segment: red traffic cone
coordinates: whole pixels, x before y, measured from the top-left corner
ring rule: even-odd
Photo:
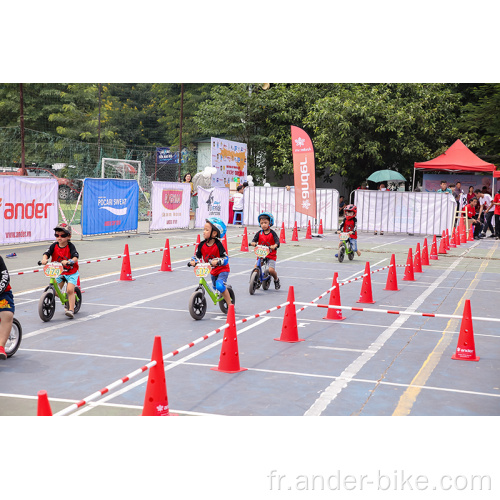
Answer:
[[[461,216],[459,222],[459,231],[460,243],[463,244],[467,242],[465,220],[463,216]]]
[[[417,245],[414,258],[414,272],[421,273],[423,272],[422,267],[420,253],[420,243],[417,243]]]
[[[161,341],[161,336],[155,336],[151,361],[156,361],[156,365],[150,368],[148,378],[142,416],[169,416],[169,409],[166,383]]]
[[[280,243],[286,244],[285,231],[284,221],[283,223],[282,221],[282,225],[280,235]]]
[[[330,306],[340,306],[341,302],[338,281],[337,282],[338,277],[338,273],[335,271],[333,279],[332,287],[334,287],[330,294],[330,298],[329,303]],[[338,309],[328,308],[327,315],[322,319],[339,320],[343,320],[346,318],[342,316],[342,310]]]
[[[305,239],[312,239],[311,230],[311,223],[309,219],[308,224],[308,226],[307,227]]]
[[[166,240],[162,261],[160,271],[172,271],[169,244],[169,239],[166,239]]]
[[[245,226],[244,230],[244,234],[242,240],[240,251],[243,252],[247,252],[249,251],[248,238],[247,232],[247,228]]]
[[[318,230],[318,234],[324,234],[323,231],[322,219],[320,219],[319,229]]]
[[[199,245],[201,241],[200,234],[197,235],[196,245]]]
[[[129,251],[128,244],[125,244],[124,255],[122,261],[122,265],[120,279],[118,280],[125,281],[133,281],[131,268]]]
[[[455,229],[454,227],[455,233],[455,243],[457,247],[460,246],[461,243],[460,242],[459,230],[457,226]]]
[[[289,303],[286,307],[282,327],[281,335],[280,339],[276,338],[273,340],[292,343],[303,341],[305,339],[299,339],[298,337],[297,320],[296,315],[295,304],[294,291],[293,286],[290,286],[289,289],[287,300]]]
[[[427,238],[425,238],[424,241],[421,254],[421,259],[422,265],[428,266],[430,265],[428,251],[427,242]]]
[[[229,255],[226,236],[225,234],[224,237],[222,239],[222,243],[227,255]]]
[[[438,260],[436,236],[434,234],[433,239],[433,240],[431,248],[430,260]]]
[[[372,296],[371,276],[369,262],[366,262],[365,267],[365,271],[363,279],[361,291],[359,300],[357,300],[357,303],[375,303]]]
[[[395,256],[396,255],[392,254],[390,264],[389,270],[387,278],[386,287],[385,286],[384,290],[396,291],[400,291],[399,290],[397,283],[397,277],[395,260]]]
[[[38,397],[37,416],[53,416],[52,412],[48,398],[47,392],[41,389],[38,393]]]
[[[81,293],[84,293],[84,291],[81,286],[80,280],[80,276],[79,274],[77,281],[77,286],[80,290]]]
[[[403,280],[406,281],[415,281],[414,275],[414,271],[412,255],[412,250],[410,247],[409,249]]]
[[[446,250],[450,250],[451,246],[450,247],[449,232],[447,228],[446,231],[446,239],[445,237]]]
[[[445,231],[443,230],[441,238],[439,247],[438,254],[447,254],[446,244],[446,240]]]
[[[474,338],[473,326],[472,322],[470,300],[466,300],[463,313],[458,342],[455,354],[451,358],[455,360],[460,360],[479,361],[480,357],[476,356]]]
[[[473,230],[473,225],[470,226],[472,227],[470,227],[467,241],[474,241]]]
[[[235,318],[234,305],[232,304],[228,307],[227,320],[229,327],[224,331],[224,335],[221,350],[219,364],[217,368],[211,368],[211,370],[224,372],[227,373],[235,373],[247,370],[247,368],[240,368],[239,358],[237,336],[237,332],[235,322]]]
[[[456,248],[455,237],[455,228],[453,228],[452,231],[452,233],[449,245],[450,245],[450,248]]]
[[[290,241],[298,241],[298,235],[297,222],[295,220],[292,236],[292,240]]]

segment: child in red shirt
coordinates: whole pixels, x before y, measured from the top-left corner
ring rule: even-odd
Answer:
[[[472,198],[469,203],[466,207],[466,211],[469,224],[473,225],[474,229],[474,239],[479,239],[479,235],[481,231],[481,224],[479,220],[479,214],[476,213],[476,207],[478,206],[478,202],[477,198]]]
[[[496,235],[495,239],[498,240],[500,239],[500,189],[499,189],[492,202],[492,203],[495,207],[494,211],[495,221],[495,235]]]
[[[267,257],[269,264],[269,274],[273,277],[276,290],[280,289],[280,281],[276,272],[277,250],[280,245],[279,238],[275,231],[270,228],[274,225],[274,218],[272,214],[267,212],[263,212],[258,217],[258,221],[262,229],[256,233],[250,245],[255,246],[259,245],[268,246],[271,250]],[[256,263],[254,268],[255,270],[257,265]]]
[[[0,335],[0,360],[7,360],[7,355],[5,350],[5,346],[9,338],[11,332],[15,310],[14,301],[12,290],[10,283],[10,277],[2,257],[0,255]]]
[[[352,248],[360,257],[361,253],[357,247],[357,218],[356,220],[357,206],[350,204],[345,207],[344,210],[345,217],[341,224],[337,233],[345,232],[350,234],[349,240]],[[339,249],[342,244],[342,242],[339,242]],[[338,253],[334,255],[338,258]]]

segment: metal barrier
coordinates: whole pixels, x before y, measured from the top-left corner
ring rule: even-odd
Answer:
[[[453,197],[446,193],[428,192],[404,192],[357,190],[354,197],[357,208],[357,214],[358,230],[365,231],[385,231],[393,233],[424,234],[441,235],[443,230],[452,230],[456,207],[456,203]]]

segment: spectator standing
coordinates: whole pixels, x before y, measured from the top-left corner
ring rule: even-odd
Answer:
[[[499,189],[493,200],[492,204],[494,205],[495,229],[496,240],[500,240],[500,189]]]
[[[233,212],[236,213],[241,213],[241,220],[243,220],[243,196],[244,186],[240,184],[237,188],[237,192],[234,194],[233,199],[234,203],[233,204]],[[243,222],[239,222],[240,226]]]
[[[489,227],[491,234],[490,238],[495,236],[493,227],[491,223],[491,220],[494,214],[494,206],[492,203],[492,199],[490,195],[484,193],[480,190],[476,188],[475,192],[480,204],[479,219],[482,224],[482,231],[479,235],[480,239],[486,237],[486,232]]]
[[[379,186],[379,191],[386,191],[387,189],[384,183],[381,183]],[[384,234],[381,227],[380,231],[380,235],[382,235]],[[375,229],[374,234],[375,235],[377,235],[377,229]]]
[[[452,193],[456,201],[457,205],[457,211],[460,211],[460,206],[461,196],[463,192],[461,186],[461,182],[459,181],[457,181],[454,189]]]
[[[436,192],[441,193],[447,193],[452,195],[452,191],[448,186],[446,181],[441,181],[440,184],[441,188]]]
[[[343,216],[344,215],[344,211],[345,203],[344,196],[340,196],[339,199],[339,216]]]
[[[471,199],[475,197],[474,186],[469,186],[469,190],[467,194],[467,204],[469,204]]]
[[[194,193],[194,190],[192,181],[192,177],[190,173],[186,173],[183,179],[184,184],[185,183],[189,183],[190,185],[190,209],[195,212],[198,207],[197,197],[197,193]]]

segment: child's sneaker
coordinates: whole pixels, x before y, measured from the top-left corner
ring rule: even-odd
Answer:
[[[0,360],[5,360],[7,359],[7,355],[4,347],[0,346]]]
[[[280,281],[279,279],[275,280],[274,281],[274,285],[276,290],[280,289],[281,286]]]
[[[65,313],[66,316],[72,319],[74,318],[74,312],[71,310],[67,310]]]

